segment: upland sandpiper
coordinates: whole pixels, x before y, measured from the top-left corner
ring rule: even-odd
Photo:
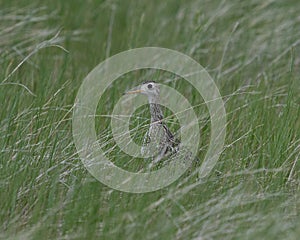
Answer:
[[[173,135],[169,129],[164,121],[164,117],[159,103],[160,102],[159,98],[160,94],[159,84],[154,81],[147,81],[142,84],[136,88],[130,91],[126,92],[126,94],[133,94],[138,93],[145,94],[148,98],[150,109],[151,118],[150,125],[149,129],[145,136],[143,141],[143,145],[141,150],[142,154],[156,153],[153,159],[155,164],[163,158],[163,157],[172,155],[178,152],[179,148],[180,140]]]

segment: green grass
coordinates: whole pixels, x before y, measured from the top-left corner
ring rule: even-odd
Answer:
[[[0,12],[0,131],[0,239],[241,239],[298,239],[300,222],[299,209],[300,107],[300,33],[299,0],[257,1],[225,1],[210,0],[192,1],[33,1],[14,1],[2,0]],[[178,50],[192,57],[208,70],[215,81],[224,99],[227,113],[227,133],[224,151],[210,176],[200,181],[186,174],[168,187],[152,193],[134,194],[113,190],[94,179],[83,166],[76,151],[72,135],[72,107],[78,90],[84,78],[95,66],[106,58],[124,50],[146,46],[158,46]],[[201,98],[192,87],[175,80],[174,75],[156,71],[139,71],[125,76],[108,90],[99,103],[97,114],[110,114],[114,105],[125,90],[135,86],[148,76],[171,86],[187,96],[197,113],[201,120],[202,150],[199,154],[200,158],[204,156],[210,132],[207,111]],[[115,144],[109,140],[110,132],[103,132],[109,123],[109,119],[97,118],[96,128],[101,139],[107,137],[109,151]],[[116,150],[111,152],[112,160],[116,162],[129,159]],[[149,116],[141,108],[134,116]],[[133,118],[131,124],[133,129],[141,123]]]

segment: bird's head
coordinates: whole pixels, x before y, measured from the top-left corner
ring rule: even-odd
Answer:
[[[149,81],[145,82],[136,88],[131,90],[125,93],[128,94],[141,93],[147,95],[149,102],[157,102],[159,98],[159,94],[160,92],[159,88],[159,84],[153,81]]]

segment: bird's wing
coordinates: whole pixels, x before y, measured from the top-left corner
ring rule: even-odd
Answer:
[[[165,124],[163,122],[163,126],[166,136],[166,145],[167,145],[165,154],[168,153],[172,153],[177,152],[179,147],[180,141],[180,140],[173,135]]]

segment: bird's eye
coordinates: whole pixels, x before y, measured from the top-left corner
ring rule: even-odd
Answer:
[[[148,84],[147,88],[148,86],[148,89],[150,89],[154,86],[152,84]]]

